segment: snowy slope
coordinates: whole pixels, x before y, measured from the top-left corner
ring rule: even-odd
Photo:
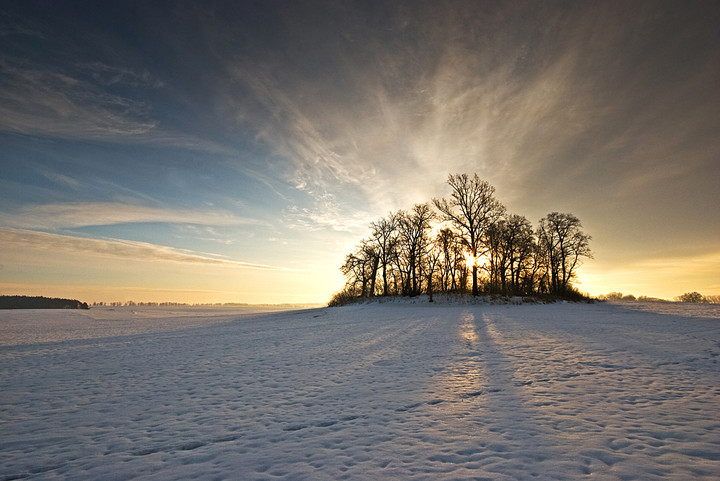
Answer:
[[[54,343],[51,329],[38,338],[36,327],[23,339],[16,320],[0,313],[0,479],[204,479],[295,480],[378,479],[644,479],[718,479],[720,475],[720,317],[696,317],[632,309],[619,305],[493,305],[370,304],[338,308],[251,314],[208,311],[194,317],[171,312],[144,317],[154,329],[137,328],[138,319],[117,319],[136,327],[89,336],[83,334],[92,322],[109,323],[113,318],[68,318],[65,312],[26,313],[39,326],[38,316],[60,316],[63,325]]]

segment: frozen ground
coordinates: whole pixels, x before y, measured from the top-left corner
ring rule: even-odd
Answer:
[[[213,311],[153,311],[153,315],[123,311],[0,311],[0,479],[120,480],[125,479],[277,480],[398,479],[519,479],[718,480],[720,473],[720,314],[713,305],[698,313],[660,305],[630,308],[624,305],[444,305],[392,303],[269,313]],[[17,331],[24,318],[30,329]]]

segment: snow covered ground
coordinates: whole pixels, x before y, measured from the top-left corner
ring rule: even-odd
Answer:
[[[605,304],[504,305],[408,304],[389,303],[277,312],[180,309],[0,312],[0,479],[122,480],[127,479],[277,480],[402,479],[560,479],[677,480],[720,479],[720,312],[717,306],[705,306],[701,312],[683,310],[681,306]]]

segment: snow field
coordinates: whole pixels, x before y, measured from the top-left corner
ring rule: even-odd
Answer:
[[[481,479],[504,480],[549,479],[637,480],[670,479],[718,479],[720,472],[720,318],[630,310],[620,305],[487,305],[370,304],[335,308],[228,316],[227,312],[207,312],[190,323],[177,313],[157,314],[146,332],[135,319],[117,319],[122,328],[105,337],[83,335],[82,323],[105,322],[109,319],[68,318],[63,311],[41,315],[66,319],[56,342],[48,331],[41,342],[16,337],[0,344],[0,479],[199,479],[296,480],[377,479]]]

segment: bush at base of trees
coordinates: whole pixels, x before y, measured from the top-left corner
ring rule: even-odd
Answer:
[[[545,304],[565,301],[577,303],[596,303],[597,299],[573,289],[562,296],[547,294],[538,294],[531,296],[508,296],[497,294],[482,294],[475,297],[470,291],[462,292],[448,292],[436,294],[432,301],[428,296],[420,298],[433,302],[440,304],[476,304],[480,303],[501,304]],[[404,298],[411,302],[415,302],[410,298],[401,295],[377,296],[371,298],[358,296],[357,293],[344,290],[333,295],[327,306],[335,307],[372,302],[386,302]]]
[[[331,299],[328,303],[328,307],[336,307],[349,304],[356,302],[359,298],[357,294],[347,289],[346,289],[334,294]]]

